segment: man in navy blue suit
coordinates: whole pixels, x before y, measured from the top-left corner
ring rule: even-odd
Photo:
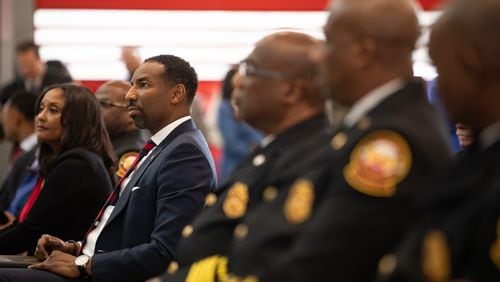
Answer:
[[[203,207],[206,194],[215,188],[216,182],[215,167],[206,142],[191,120],[189,110],[197,88],[197,78],[194,69],[183,59],[169,55],[160,55],[146,60],[135,72],[132,78],[132,86],[126,96],[129,114],[134,120],[137,127],[150,129],[154,148],[120,181],[114,200],[110,198],[83,242],[65,242],[49,235],[42,236],[39,241],[36,256],[45,261],[31,266],[29,270],[1,269],[0,280],[7,281],[19,280],[28,281],[66,281],[70,278],[86,278],[91,277],[93,281],[141,281],[162,273],[174,258],[174,249],[184,227]]]

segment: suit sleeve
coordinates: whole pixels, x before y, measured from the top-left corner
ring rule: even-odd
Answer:
[[[163,157],[164,159],[157,169],[155,182],[156,187],[147,187],[147,189],[156,189],[156,212],[153,231],[149,242],[140,244],[134,247],[94,255],[92,262],[92,275],[94,281],[130,281],[143,280],[157,275],[165,271],[168,265],[174,258],[174,251],[183,229],[203,207],[205,196],[215,184],[215,177],[208,160],[196,145],[186,143],[177,147],[168,155]],[[126,212],[131,212],[132,207],[128,206]]]

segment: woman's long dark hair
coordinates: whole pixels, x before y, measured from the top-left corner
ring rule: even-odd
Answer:
[[[91,91],[85,87],[72,84],[56,84],[46,88],[38,98],[36,104],[36,113],[40,113],[40,105],[43,98],[49,90],[58,89],[62,90],[64,101],[64,105],[61,115],[61,121],[63,129],[63,133],[60,142],[60,151],[55,153],[49,145],[42,143],[40,144],[39,161],[41,175],[46,176],[48,170],[59,155],[73,148],[83,148],[96,153],[101,156],[111,178],[114,182],[114,171],[113,167],[115,158],[110,139],[103,122],[101,116],[99,103]]]

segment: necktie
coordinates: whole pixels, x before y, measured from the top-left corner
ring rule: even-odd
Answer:
[[[93,224],[87,232],[87,235],[96,227],[101,219],[104,212],[107,207],[111,205],[115,205],[119,197],[121,185],[124,179],[126,179],[136,167],[143,157],[144,157],[157,145],[150,139],[144,144],[139,153],[139,154],[134,161],[132,165],[124,176],[119,180],[103,207],[99,212]]]

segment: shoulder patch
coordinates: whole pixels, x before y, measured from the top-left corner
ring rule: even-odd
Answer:
[[[227,196],[223,204],[223,209],[224,213],[228,218],[233,219],[242,217],[246,213],[247,205],[249,200],[249,196],[248,187],[245,183],[239,182],[235,182],[231,187],[228,192]]]
[[[411,167],[412,157],[410,148],[406,140],[399,134],[390,130],[380,130],[369,134],[361,139],[351,153],[349,162],[344,168],[343,173],[344,177],[348,184],[358,191],[371,196],[380,197],[392,197],[396,192],[396,185],[406,177]]]
[[[445,234],[439,230],[430,230],[425,236],[422,245],[422,271],[429,282],[449,281],[451,272],[451,262],[450,253]]]
[[[132,165],[139,154],[139,153],[134,151],[130,151],[123,154],[121,156],[118,163],[118,168],[116,174],[117,174],[119,178],[121,178],[125,175]]]
[[[311,214],[314,201],[314,184],[310,180],[304,179],[300,179],[296,181],[290,189],[286,200],[283,208],[284,208],[283,212],[287,221],[293,224],[298,224],[303,222],[309,218]]]

